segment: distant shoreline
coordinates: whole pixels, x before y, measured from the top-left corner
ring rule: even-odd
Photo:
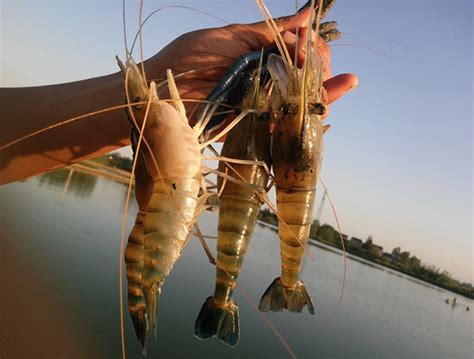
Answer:
[[[407,276],[416,280],[427,284],[450,292],[454,294],[459,295],[467,299],[474,299],[474,289],[469,292],[464,292],[458,291],[454,288],[447,286],[443,286],[443,284],[425,278],[409,272],[397,267],[378,260],[374,260],[368,256],[358,255],[358,253],[350,251],[350,249],[346,247],[345,249],[346,253],[355,260],[360,259],[367,265],[370,263],[389,269]],[[326,243],[314,237],[310,237],[308,244],[314,245],[329,250],[334,249],[336,253],[342,254],[342,248],[336,245],[330,243]],[[259,217],[258,223],[264,227],[275,232],[278,232],[278,227],[273,223],[260,218]]]
[[[383,264],[368,260],[362,257],[346,252],[347,257],[360,263],[370,266],[379,266],[384,268],[382,269],[388,269],[403,275],[409,277],[409,280],[414,280],[416,283],[434,288],[435,289],[442,289],[443,291],[447,291],[453,294],[459,295],[466,299],[472,300],[474,298],[469,298],[469,297],[459,293],[456,293],[451,290],[447,289],[435,284],[421,279],[397,269]],[[323,243],[311,238],[308,243],[308,244],[331,251],[338,254],[342,256],[343,254],[342,250],[336,247],[331,246]]]

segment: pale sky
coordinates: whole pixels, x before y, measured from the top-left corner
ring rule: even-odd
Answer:
[[[328,122],[333,126],[327,135],[322,175],[334,200],[345,233],[364,239],[369,235],[389,253],[396,245],[415,254],[423,261],[449,271],[456,278],[472,282],[473,274],[472,154],[473,82],[473,2],[468,0],[430,0],[380,1],[338,0],[328,18],[339,22],[339,28],[345,35],[332,49],[333,73],[354,72],[360,77],[360,87],[333,106]],[[117,71],[114,56],[124,54],[121,1],[44,1],[0,0],[0,86],[31,86],[73,81],[106,74]],[[151,56],[180,34],[200,28],[221,26],[220,22],[204,15],[181,9],[168,9],[156,15],[144,29],[145,57]],[[222,1],[145,1],[144,15],[164,5],[188,5],[224,18],[230,22],[260,21],[261,17],[253,0]],[[280,16],[294,11],[294,1],[269,1],[267,5],[274,16]],[[127,1],[127,16],[130,38],[137,27],[138,1]],[[327,205],[321,221],[335,224]]]

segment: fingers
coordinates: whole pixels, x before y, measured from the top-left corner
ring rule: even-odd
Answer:
[[[341,74],[331,78],[324,82],[324,87],[326,88],[328,95],[328,103],[330,104],[334,102],[341,97],[355,88],[358,84],[358,77],[353,74]]]
[[[274,23],[275,22],[280,33],[286,31],[290,31],[294,32],[298,27],[307,27],[310,15],[310,9],[311,8],[307,7],[296,15],[292,15],[278,18],[274,19]]]
[[[292,15],[278,18],[274,19],[278,32],[282,33],[286,31],[295,32],[297,27],[301,27],[307,25],[308,20],[310,15],[310,9],[306,8],[300,12],[296,15]],[[245,25],[246,29],[252,32],[255,37],[259,40],[260,46],[267,47],[273,46],[275,43],[275,39],[273,38],[266,22],[263,21],[261,22]]]
[[[311,12],[310,6],[298,12],[298,14],[274,19],[277,32],[281,34],[290,54],[294,54],[296,49],[297,57],[296,55],[298,67],[302,65],[306,56],[306,49],[308,34],[308,22]],[[267,23],[263,20],[262,22],[246,25],[245,26],[246,31],[250,31],[254,37],[259,41],[258,48],[274,46],[276,40],[272,35],[272,31],[270,31]],[[320,56],[324,64],[324,79],[331,77],[330,66],[330,52],[328,44],[313,32],[312,33],[313,39],[317,39],[316,43],[318,47],[316,51]],[[325,25],[330,31],[336,24],[335,22]],[[298,32],[298,36],[294,33]]]
[[[353,89],[358,86],[358,77],[353,74],[341,74],[336,76],[335,76],[324,82],[324,86],[327,92],[328,100],[328,105],[332,104],[334,102],[344,95],[349,92]],[[330,106],[327,105],[326,112],[323,117],[324,120],[329,116],[330,110]]]
[[[290,54],[294,54],[297,45],[298,46],[297,57],[297,59],[298,63],[302,63],[304,60],[305,55],[304,50],[302,44],[301,37],[297,37],[296,34],[293,33],[289,31],[285,31],[282,35],[282,37],[287,47]]]

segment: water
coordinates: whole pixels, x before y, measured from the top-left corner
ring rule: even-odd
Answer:
[[[0,224],[2,228],[0,249],[0,358],[32,357],[117,358],[121,353],[119,324],[119,243],[126,186],[90,175],[64,170],[26,181],[0,187]],[[387,269],[349,259],[344,300],[336,316],[332,317],[337,303],[342,280],[343,262],[340,253],[312,246],[315,261],[307,260],[302,276],[315,303],[317,314],[270,313],[265,315],[299,358],[471,358],[473,354],[473,301],[457,296],[459,301],[472,307],[470,312],[445,304],[444,300],[454,294],[419,282]],[[278,338],[253,307],[270,283],[278,274],[280,264],[278,239],[273,231],[257,226],[239,281],[242,290],[236,290],[235,299],[240,308],[241,338],[237,348],[228,348],[216,340],[199,341],[192,336],[194,322],[204,301],[213,291],[214,271],[196,239],[190,242],[166,283],[160,301],[157,339],[150,338],[148,345],[148,358],[229,358],[258,357],[285,358],[290,356]],[[141,358],[140,350],[129,315],[125,312],[125,328],[128,358]],[[216,235],[216,213],[205,213],[199,221],[205,234]],[[131,228],[137,208],[132,200],[127,230]],[[211,249],[216,245],[210,240]]]

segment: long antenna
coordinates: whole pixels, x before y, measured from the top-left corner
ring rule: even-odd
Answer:
[[[326,199],[327,193],[326,189],[325,189],[320,205],[316,214],[315,220],[317,221],[319,227],[321,222],[320,221],[324,204]]]

